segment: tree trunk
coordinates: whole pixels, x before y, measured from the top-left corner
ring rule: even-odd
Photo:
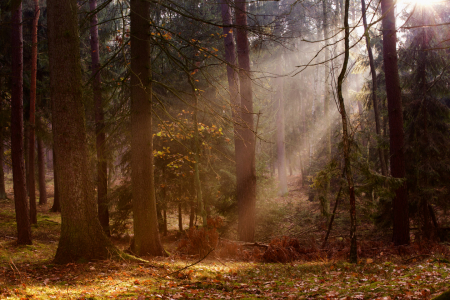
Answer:
[[[53,205],[50,210],[52,212],[61,212],[60,198],[59,189],[59,183],[57,170],[56,165],[57,167],[57,159],[55,151],[55,147],[53,145],[52,150],[53,156],[53,161],[52,166],[53,164],[54,184],[54,200]]]
[[[98,217],[104,231],[107,236],[110,236],[109,217],[107,193],[107,164],[105,152],[106,148],[106,140],[104,116],[101,87],[100,65],[98,31],[98,20],[97,15],[95,12],[90,19],[90,41],[92,66],[93,88],[96,140],[97,164],[97,191]],[[92,12],[96,10],[96,0],[89,0],[90,10]]]
[[[189,228],[192,228],[194,226],[195,218],[195,201],[192,199],[191,198],[190,205],[191,203],[190,208],[190,215],[189,224]]]
[[[194,111],[193,115],[194,147],[194,160],[195,158],[194,167],[194,183],[196,192],[198,213],[202,218],[203,227],[207,227],[207,215],[206,213],[204,199],[203,199],[201,183],[200,178],[200,166],[199,168],[200,163],[199,158],[200,160],[200,146],[198,126],[198,105],[199,105],[197,92],[194,83],[194,81],[191,75],[189,75],[189,83],[192,89],[193,97],[194,101],[193,105]]]
[[[253,114],[252,87],[252,83],[250,71],[249,43],[247,33],[247,25],[246,0],[235,0],[235,14],[237,29],[236,41],[237,47],[239,67],[239,78],[240,86],[241,106],[240,104],[243,130],[242,131],[242,137],[244,144],[244,150],[239,161],[242,165],[237,175],[237,190],[238,212],[238,232],[240,241],[254,242],[255,227],[256,185],[255,160],[255,140]]]
[[[309,166],[309,162],[310,152],[309,154],[310,146],[310,142],[308,130],[309,130],[307,118],[307,112],[306,97],[302,97],[302,93],[299,92],[302,114],[301,128],[302,136],[304,139],[302,153],[301,157],[302,157],[301,161],[302,165],[302,186],[308,185],[308,178],[310,169]]]
[[[3,120],[0,120],[0,199],[7,199],[6,191],[5,187],[4,170],[4,125],[5,125]],[[4,113],[3,112],[2,105],[3,107],[3,100],[1,92],[0,94],[0,114]],[[0,89],[2,89],[2,81],[0,77]]]
[[[285,128],[284,105],[284,98],[283,79],[281,76],[282,70],[281,66],[282,66],[283,59],[281,56],[277,63],[276,72],[280,77],[276,78],[275,82],[276,90],[275,99],[277,112],[276,117],[276,136],[278,168],[279,190],[279,195],[284,195],[288,193],[287,183],[286,164],[285,141]]]
[[[327,159],[329,163],[331,160],[331,124],[329,112],[330,94],[330,86],[329,79],[330,75],[329,50],[327,47],[325,50],[325,80],[324,84],[325,88],[324,95],[324,115],[326,130],[326,147]],[[330,216],[330,201],[328,195],[330,187],[330,180],[327,178],[324,190],[322,197],[323,199],[322,201],[323,213],[327,220],[328,223]],[[328,0],[323,0],[322,4],[323,14],[323,33],[324,39],[326,44],[328,44],[329,35]]]
[[[137,255],[163,255],[164,251],[160,239],[158,227],[154,181],[153,164],[152,117],[151,55],[151,49],[149,37],[150,27],[149,17],[151,4],[147,1],[141,0],[130,0],[131,60],[131,171],[133,202],[133,217],[134,239],[133,252]]]
[[[183,231],[182,214],[182,205],[180,201],[178,204],[178,223],[179,231],[181,232]]]
[[[4,169],[4,153],[3,128],[4,127],[0,126],[0,199],[7,199],[6,191],[5,188]],[[0,100],[1,102],[1,98]]]
[[[338,92],[339,108],[342,120],[343,134],[343,145],[346,177],[349,189],[350,203],[350,217],[351,221],[350,228],[350,238],[351,242],[350,249],[350,263],[357,263],[357,251],[356,228],[356,206],[354,186],[350,157],[350,138],[348,133],[347,116],[342,91],[342,87],[347,68],[349,56],[349,24],[348,20],[349,8],[349,0],[345,0],[344,15],[345,43],[345,49],[343,66],[338,78]]]
[[[250,78],[244,80],[240,86],[240,78],[241,74],[235,70],[236,60],[235,46],[232,27],[232,13],[229,0],[221,4],[221,10],[222,14],[225,50],[225,58],[227,62],[227,75],[230,93],[232,115],[234,126],[235,159],[236,171],[236,185],[237,183],[236,197],[239,209],[239,235],[241,240],[246,240],[246,235],[249,241],[253,239],[253,235],[251,227],[254,227],[254,220],[250,216],[246,225],[246,214],[245,210],[248,208],[252,211],[252,199],[246,199],[246,192],[252,193],[252,187],[248,187],[249,191],[246,191],[246,183],[248,179],[245,174],[248,170],[248,166],[249,162],[245,161],[246,157],[246,153],[251,145],[249,140],[246,140],[247,129],[245,123],[244,115],[245,111],[241,105],[241,98],[245,96],[242,93],[244,88],[242,84],[251,84]],[[238,37],[243,45],[238,45],[238,49],[247,49],[248,55],[248,43],[246,35],[246,28],[242,28],[237,33]],[[245,10],[245,4],[244,2],[241,8],[236,7],[235,15],[244,13],[240,20],[246,24],[246,16],[245,11],[241,11],[243,6]],[[247,121],[249,116],[251,120],[250,124],[253,126],[253,117],[247,114]],[[240,53],[239,62],[241,64],[242,57],[245,53]],[[251,85],[250,88],[250,98],[251,96]],[[242,30],[245,37],[242,36]]]
[[[423,140],[423,145],[428,148],[430,144],[428,129],[427,95],[428,87],[427,77],[426,75],[428,47],[428,40],[426,28],[421,28],[421,51],[419,52],[418,73],[418,85],[422,95],[422,103],[421,108],[423,127],[423,133],[421,137]],[[429,240],[433,240],[437,238],[437,226],[433,226],[432,210],[428,202],[429,195],[423,195],[421,201],[420,201],[422,217],[422,234],[425,239]],[[422,187],[428,188],[429,184],[429,179],[428,172],[424,171],[420,179]],[[429,23],[427,19],[425,8],[421,5],[422,23],[424,25]],[[426,167],[430,164],[428,154],[423,159],[423,163]],[[428,153],[427,149],[426,147],[424,153]]]
[[[374,111],[376,130],[376,134],[378,138],[377,145],[378,153],[380,161],[381,167],[381,172],[384,177],[388,175],[386,162],[380,142],[382,140],[381,129],[381,123],[380,119],[379,106],[377,96],[377,85],[376,72],[370,40],[369,30],[367,24],[366,13],[365,0],[361,0],[362,14],[363,21],[365,33],[366,46],[367,48],[370,68],[372,80],[372,99]]]
[[[12,50],[11,65],[12,71],[11,78],[12,82],[11,97],[11,152],[13,175],[13,183],[15,207],[18,236],[18,245],[31,244],[31,231],[27,201],[24,162],[23,115],[23,47],[22,24],[22,4],[17,5],[19,6],[12,9],[12,17],[11,46]]]
[[[38,23],[40,12],[38,0],[33,0],[34,4],[34,16],[32,26],[32,44],[31,63],[30,86],[30,103],[29,136],[29,184],[29,190],[30,212],[30,220],[32,224],[37,224],[36,196],[35,177],[35,117],[36,95],[37,67],[37,58],[38,46],[37,35]]]
[[[54,144],[57,161],[56,165],[61,207],[61,235],[54,262],[65,263],[82,260],[105,259],[118,252],[105,235],[98,219],[96,205],[95,193],[88,169],[88,154],[84,113],[82,88],[81,64],[79,50],[78,13],[76,0],[48,0],[48,13],[50,81],[52,105],[53,135]]]
[[[29,174],[29,126],[27,125],[27,121],[25,118],[24,123],[24,127],[23,131],[24,143],[23,141],[24,149],[24,153],[25,173],[25,181],[27,196],[29,195],[29,181],[30,183]]]
[[[167,236],[168,231],[167,216],[167,206],[165,202],[163,212],[163,218],[164,222],[163,225],[164,223],[163,234],[165,236]]]
[[[394,178],[405,178],[404,142],[403,119],[402,102],[397,60],[396,39],[395,14],[395,6],[393,0],[382,0],[381,3],[382,14],[385,16],[382,21],[383,31],[383,56],[388,106],[389,127],[390,137],[390,158],[391,173]],[[393,200],[393,241],[395,245],[399,245],[408,244],[410,240],[409,231],[408,201],[406,182],[396,190],[396,195]]]
[[[45,172],[46,174],[45,167],[45,161],[44,148],[42,139],[38,136],[37,139],[38,164],[39,192],[39,205],[42,205],[47,204],[47,196],[46,189]]]

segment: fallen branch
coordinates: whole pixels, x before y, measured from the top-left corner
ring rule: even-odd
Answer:
[[[158,276],[161,278],[166,278],[164,277],[169,276],[178,273],[191,267],[199,263],[205,259],[206,259],[207,256],[215,250],[215,248],[211,248],[209,252],[203,257],[197,261],[187,266],[172,272],[164,275],[162,276]]]
[[[254,247],[252,246],[261,247],[267,249],[269,246],[265,244],[261,244],[256,242],[254,243],[246,243],[241,245],[241,246],[246,247]]]

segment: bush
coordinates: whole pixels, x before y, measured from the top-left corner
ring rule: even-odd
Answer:
[[[219,240],[219,235],[218,230],[223,224],[223,220],[219,216],[214,218],[208,218],[208,226],[200,228],[192,227],[186,232],[186,236],[181,240],[178,247],[178,251],[188,254],[193,255],[205,256],[211,252],[217,247]]]

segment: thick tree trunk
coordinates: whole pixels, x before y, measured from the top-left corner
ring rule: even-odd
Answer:
[[[45,164],[45,160],[44,147],[42,139],[38,136],[37,139],[38,164],[39,192],[39,205],[42,205],[47,204],[47,199],[46,186],[45,175],[46,171]]]
[[[54,184],[54,201],[52,206],[50,210],[52,212],[61,212],[60,198],[59,189],[59,184],[57,168],[56,167],[58,163],[55,151],[55,147],[53,145],[52,150],[53,156],[52,154],[53,159],[52,166],[53,164]]]
[[[246,176],[249,162],[245,160],[251,141],[246,140],[246,134],[249,129],[245,126],[246,121],[244,118],[245,111],[241,105],[241,99],[243,96],[239,81],[241,74],[235,70],[236,60],[235,46],[232,28],[232,14],[230,4],[227,0],[226,2],[221,4],[221,10],[222,14],[225,49],[225,58],[227,62],[227,75],[230,93],[232,116],[234,124],[235,163],[236,165],[236,181],[237,185],[236,196],[239,208],[239,223],[240,233],[240,239],[245,240],[247,235],[248,241],[252,240],[254,233],[250,233],[253,229],[249,228],[254,226],[254,219],[248,219],[249,224],[245,224],[246,220],[245,210],[248,208],[252,212],[252,201],[250,198],[246,204],[246,192],[252,195],[251,186],[248,191],[245,191],[248,178]],[[239,49],[245,48],[245,44],[237,47]],[[250,115],[246,115],[251,117],[251,124],[253,127],[253,117]],[[236,8],[236,14],[243,13],[238,11],[240,8]],[[245,28],[240,29],[246,36]],[[246,79],[245,84],[249,84],[250,81]],[[240,34],[241,42],[244,38]],[[246,25],[246,14],[244,18]],[[243,58],[239,58],[240,63]],[[251,95],[251,85],[250,88],[250,97]]]
[[[18,236],[17,244],[21,245],[26,244],[31,244],[31,231],[27,201],[24,162],[23,115],[23,48],[22,25],[22,3],[17,8],[13,8],[12,13],[12,19],[11,44],[12,56],[11,60],[12,66],[11,113],[11,149],[13,176],[13,183],[15,207]]]
[[[229,0],[225,0],[221,5],[221,10],[223,26],[225,53],[225,59],[228,63],[227,68],[227,77],[229,86],[231,110],[234,127],[235,160],[237,188],[236,195],[238,202],[242,202],[242,182],[244,182],[245,163],[243,162],[244,154],[246,147],[244,141],[244,128],[242,125],[243,122],[241,112],[241,96],[239,92],[239,75],[235,68],[236,60],[235,45],[232,24],[232,12]]]
[[[370,68],[372,80],[372,99],[374,111],[376,129],[376,133],[379,140],[377,142],[377,146],[381,167],[381,172],[384,177],[388,175],[387,167],[384,155],[380,142],[382,138],[381,131],[381,122],[380,117],[379,106],[377,96],[377,83],[376,72],[370,40],[369,30],[367,24],[366,13],[365,0],[361,0],[362,14],[363,21],[365,33],[366,46],[367,48]]]
[[[381,0],[381,4],[382,14],[385,16],[382,21],[383,31],[383,56],[388,106],[389,127],[390,137],[390,157],[391,175],[396,178],[405,178],[404,141],[403,120],[402,101],[398,69],[396,43],[395,10],[395,6],[393,0]],[[410,240],[409,231],[408,200],[406,182],[396,190],[396,195],[393,200],[393,241],[395,245],[399,245],[408,244]]]
[[[30,104],[29,135],[29,190],[30,212],[30,220],[32,224],[37,224],[36,196],[35,177],[35,117],[36,95],[37,67],[37,54],[38,50],[37,37],[38,22],[40,13],[39,4],[38,0],[33,0],[35,12],[32,25],[32,49],[31,58],[30,91]]]
[[[131,170],[132,188],[133,198],[134,244],[132,248],[136,255],[163,255],[164,251],[160,240],[157,217],[153,167],[152,117],[151,70],[151,49],[149,37],[150,31],[150,24],[149,20],[151,4],[147,1],[141,0],[130,0],[131,54]]]
[[[256,184],[255,161],[255,142],[252,91],[252,83],[250,71],[249,43],[247,33],[247,25],[246,0],[235,0],[235,14],[237,29],[236,39],[239,67],[239,74],[241,105],[241,116],[243,125],[242,136],[244,144],[244,150],[239,161],[243,166],[238,171],[243,173],[237,175],[238,226],[239,240],[251,242],[254,241],[255,228]]]
[[[107,175],[106,146],[106,140],[104,116],[101,87],[100,65],[98,31],[98,20],[96,12],[91,18],[90,25],[90,38],[91,53],[93,82],[93,87],[95,122],[97,161],[97,191],[98,217],[104,231],[107,236],[110,236],[109,217],[107,193]],[[96,10],[96,0],[89,0],[90,10],[92,12]]]
[[[343,131],[343,145],[346,177],[349,189],[350,203],[350,238],[351,242],[350,249],[350,263],[357,263],[357,251],[356,228],[356,204],[354,186],[350,157],[350,138],[348,132],[347,116],[342,91],[342,87],[347,68],[349,56],[349,24],[348,20],[349,8],[349,0],[345,0],[344,15],[345,41],[345,52],[343,66],[340,74],[338,78],[338,90],[339,110],[341,115]]]
[[[285,128],[284,105],[284,88],[283,90],[284,81],[281,76],[282,70],[281,66],[282,66],[283,59],[281,56],[277,63],[276,72],[280,77],[275,79],[276,92],[274,96],[275,97],[277,114],[276,115],[276,136],[277,152],[278,168],[279,190],[279,195],[284,195],[288,193],[287,180],[286,168],[285,133]]]
[[[80,63],[77,0],[48,0],[48,14],[50,77],[51,96],[52,102],[53,136],[55,151],[57,158],[56,168],[61,206],[61,235],[54,262],[65,263],[81,260],[104,259],[119,252],[111,243],[104,233],[97,216],[95,193],[90,177],[88,163],[88,151],[87,147],[84,109],[82,101],[81,62]]]

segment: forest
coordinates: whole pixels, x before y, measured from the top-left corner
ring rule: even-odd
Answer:
[[[438,299],[450,299],[450,57],[450,2],[444,0],[27,0],[1,0],[0,5],[0,299]]]

